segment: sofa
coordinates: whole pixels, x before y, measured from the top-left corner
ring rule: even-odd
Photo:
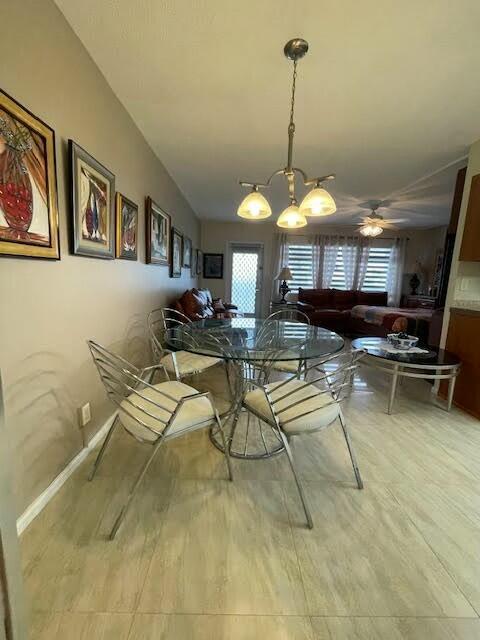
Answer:
[[[297,307],[309,317],[311,323],[341,333],[362,333],[362,322],[351,316],[351,309],[358,305],[376,306],[383,307],[387,306],[388,298],[387,292],[366,292],[351,290],[327,289],[309,289],[299,288]],[[372,329],[368,335],[372,335]]]
[[[224,303],[221,298],[214,299],[209,289],[198,289],[194,288],[184,292],[181,297],[173,303],[173,308],[185,315],[192,321],[213,318],[226,318],[238,316],[239,314],[236,306],[229,303]]]

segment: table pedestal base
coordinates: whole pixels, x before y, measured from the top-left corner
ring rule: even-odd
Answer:
[[[284,447],[279,438],[270,425],[260,420],[255,416],[243,409],[234,431],[232,435],[233,415],[228,418],[224,418],[223,422],[225,433],[229,448],[229,452],[232,457],[242,459],[261,459],[268,458],[284,451]],[[217,427],[215,426],[210,429],[210,438],[215,447],[223,452],[224,450],[221,436]]]

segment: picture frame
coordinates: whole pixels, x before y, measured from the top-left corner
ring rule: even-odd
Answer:
[[[171,233],[171,254],[170,273],[170,277],[175,278],[180,278],[182,273],[183,251],[183,236],[177,228],[172,228]]]
[[[218,253],[205,253],[203,256],[203,277],[210,279],[223,279],[223,268],[224,254]]]
[[[0,255],[15,257],[27,257],[60,260],[58,199],[56,171],[55,133],[52,128],[6,93],[0,89]]]
[[[138,205],[117,191],[116,198],[116,257],[120,259],[137,260],[138,252]]]
[[[146,242],[146,263],[167,266],[170,264],[171,245],[171,218],[151,197],[147,197],[145,208],[146,213],[145,218],[146,230],[145,234]]]
[[[196,267],[196,272],[197,276],[201,275],[202,271],[203,261],[203,254],[201,250],[197,248],[196,257],[196,263],[197,263]]]
[[[106,259],[113,259],[115,252],[115,175],[105,167],[77,143],[70,139],[68,143],[69,147],[70,183],[71,232],[71,252],[76,255]]]
[[[190,238],[184,235],[183,240],[183,266],[187,268],[191,268],[192,260],[192,242]]]
[[[198,274],[197,273],[197,254],[198,250],[196,249],[192,249],[191,271],[191,278],[196,278]]]

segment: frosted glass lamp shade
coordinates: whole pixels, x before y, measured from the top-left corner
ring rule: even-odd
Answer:
[[[368,223],[360,228],[360,232],[363,236],[370,237],[375,237],[379,235],[383,232],[383,228],[379,225],[374,223]]]
[[[307,221],[303,213],[300,211],[298,206],[292,204],[283,211],[280,215],[277,221],[277,225],[282,228],[288,228],[290,229],[303,227],[307,225]]]
[[[334,200],[330,194],[324,189],[320,187],[316,187],[307,194],[300,205],[300,211],[306,216],[327,216],[333,214],[336,210],[336,205]]]
[[[271,208],[265,197],[259,192],[254,190],[244,198],[237,211],[238,216],[250,220],[257,220],[267,218],[272,214]]]

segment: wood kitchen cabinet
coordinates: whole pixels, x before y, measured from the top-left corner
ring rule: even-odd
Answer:
[[[480,174],[476,174],[472,179],[469,199],[467,209],[459,260],[462,261],[480,261]]]
[[[454,395],[454,404],[480,419],[480,311],[452,308],[451,312],[446,346],[446,350],[457,355],[463,361],[456,383]],[[445,394],[444,384],[442,384],[441,395]]]

